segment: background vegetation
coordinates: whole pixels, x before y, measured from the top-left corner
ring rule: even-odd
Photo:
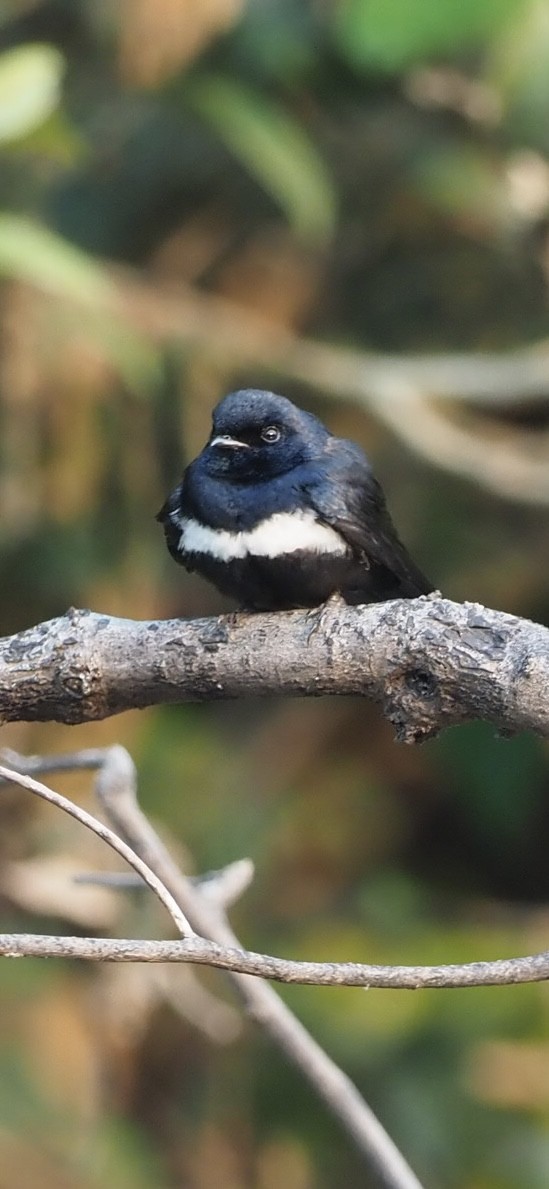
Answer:
[[[335,400],[341,346],[388,356],[505,350],[541,344],[547,335],[549,262],[549,2],[543,0],[201,0],[5,0],[0,5],[0,624],[4,635],[77,605],[134,617],[208,614],[222,608],[218,595],[171,564],[153,516],[181,469],[205,439],[212,404],[238,384],[277,387],[362,443],[375,462],[402,534],[418,560],[449,597],[473,599],[548,623],[549,401],[517,390],[481,407],[428,390],[406,406],[396,372],[383,402]],[[534,738],[498,739],[483,725],[455,730],[417,751],[398,748],[374,707],[342,699],[168,708],[77,728],[18,725],[3,729],[3,745],[34,752],[124,743],[139,766],[143,804],[199,871],[250,854],[258,879],[234,917],[248,946],[295,956],[389,962],[467,960],[547,948],[548,749]],[[126,968],[96,969],[26,962],[2,965],[0,1028],[0,1183],[9,1187],[184,1186],[190,1189],[303,1189],[367,1183],[354,1152],[296,1076],[249,1024],[239,1031],[220,977]],[[357,1083],[428,1185],[501,1189],[545,1189],[549,1171],[549,991],[542,987],[419,993],[284,989],[285,998]],[[3,928],[150,933],[164,925],[147,902],[71,886],[69,874],[112,861],[94,843],[14,790],[1,791]],[[334,346],[330,384],[286,366],[282,343],[287,332]],[[58,785],[88,800],[87,780],[64,777]]]

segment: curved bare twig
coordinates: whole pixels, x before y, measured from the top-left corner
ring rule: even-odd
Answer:
[[[0,765],[0,781],[17,784],[65,812],[94,833],[121,856],[137,873],[165,907],[181,935],[188,938],[194,936],[194,931],[174,898],[169,892],[155,873],[119,836],[88,812],[65,797],[29,776],[24,775]]]
[[[88,938],[63,936],[59,937],[23,934],[0,934],[0,955],[8,957],[76,957],[91,961],[192,963],[259,978],[301,985],[408,990],[467,988],[485,986],[508,986],[549,980],[549,951],[522,957],[457,964],[404,966],[355,963],[314,962],[287,959],[226,946],[197,937],[181,941]]]

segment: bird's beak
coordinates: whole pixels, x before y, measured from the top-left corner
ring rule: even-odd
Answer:
[[[220,435],[210,439],[209,446],[213,447],[218,446],[229,449],[238,448],[249,448],[248,444],[233,438],[228,435]]]

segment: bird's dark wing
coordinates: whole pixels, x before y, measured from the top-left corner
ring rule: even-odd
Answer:
[[[320,466],[305,485],[308,497],[320,520],[334,528],[345,540],[366,569],[377,571],[377,586],[381,577],[386,577],[387,590],[394,588],[394,596],[413,597],[429,593],[434,589],[432,584],[414,563],[399,538],[387,509],[384,495],[361,449],[352,442],[332,437],[326,445]]]

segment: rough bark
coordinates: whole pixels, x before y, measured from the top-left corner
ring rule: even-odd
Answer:
[[[472,603],[457,604],[436,596],[353,608],[338,603],[310,613],[242,614],[195,620],[132,621],[81,610],[70,610],[63,616],[0,640],[0,720],[51,720],[75,724],[154,704],[280,694],[293,695],[356,694],[379,702],[401,741],[419,742],[447,726],[479,718],[491,722],[502,732],[530,731],[549,737],[549,629]]]

